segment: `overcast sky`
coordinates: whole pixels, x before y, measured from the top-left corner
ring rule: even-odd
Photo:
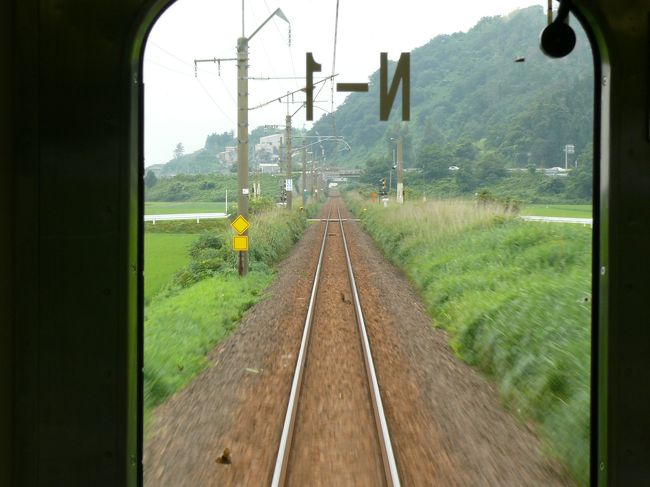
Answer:
[[[145,98],[145,166],[166,162],[172,158],[175,145],[182,141],[187,154],[203,147],[207,134],[236,130],[236,67],[233,61],[221,62],[220,73],[215,63],[201,63],[195,78],[194,60],[204,58],[235,58],[237,38],[242,36],[242,0],[177,0],[161,17],[153,28],[147,43],[144,62]],[[388,52],[389,59],[398,60],[400,52],[411,51],[438,35],[468,30],[482,17],[507,14],[516,9],[533,5],[546,5],[546,1],[522,0],[339,0],[338,34],[335,63],[338,82],[365,82],[370,74],[379,69],[380,52]],[[305,77],[305,52],[312,52],[316,61],[322,65],[322,76],[332,74],[336,9],[337,0],[245,0],[244,31],[247,38],[279,6],[290,21],[291,43],[289,48],[289,25],[276,16],[250,40],[249,77]],[[304,80],[249,80],[249,104],[251,108],[304,86]],[[262,125],[283,125],[288,106],[284,103],[275,102],[249,112],[249,129]],[[316,119],[331,108],[331,86],[328,82],[319,95],[314,115]],[[302,108],[292,119],[295,127],[309,126]],[[297,110],[305,96],[295,95],[291,113]],[[334,92],[334,107],[341,103],[347,94]]]

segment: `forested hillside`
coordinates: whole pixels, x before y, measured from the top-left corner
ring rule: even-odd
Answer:
[[[174,153],[174,157],[164,164],[158,164],[148,167],[147,169],[154,172],[158,177],[167,177],[174,176],[178,174],[205,174],[228,173],[230,169],[229,165],[219,159],[218,154],[224,151],[227,146],[234,146],[236,142],[233,134],[229,132],[225,132],[221,134],[214,133],[207,136],[206,141],[203,148],[188,154],[184,153],[182,143],[178,144]]]
[[[370,75],[370,93],[352,93],[335,112],[337,134],[345,137],[353,149],[350,153],[339,157],[338,164],[362,167],[368,159],[390,159],[394,142],[389,139],[400,134],[405,140],[405,166],[420,167],[435,176],[436,169],[428,166],[436,161],[435,153],[442,151],[450,156],[478,163],[487,155],[503,164],[504,168],[549,167],[564,166],[564,144],[575,144],[575,159],[587,150],[592,134],[592,109],[593,71],[590,46],[577,21],[571,20],[578,38],[574,52],[564,59],[555,60],[545,57],[539,49],[539,35],[547,23],[542,7],[537,6],[515,11],[506,16],[485,18],[466,33],[437,36],[425,45],[411,52],[411,122],[401,123],[399,93],[388,122],[379,122],[379,72]],[[333,133],[332,115],[326,115],[315,124],[313,131],[323,135]],[[451,165],[446,156],[441,164],[446,168]],[[524,62],[514,62],[519,58],[525,58]]]

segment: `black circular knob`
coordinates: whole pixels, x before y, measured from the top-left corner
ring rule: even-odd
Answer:
[[[560,58],[565,56],[572,52],[576,43],[576,35],[572,28],[567,24],[563,22],[551,22],[543,31],[541,35],[540,44],[541,50],[550,57],[556,58]]]

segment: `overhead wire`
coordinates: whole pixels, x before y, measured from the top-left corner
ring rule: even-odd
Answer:
[[[165,65],[154,60],[148,57],[145,61],[163,68],[167,70],[178,74],[192,78],[193,78],[193,75],[189,74],[190,73],[183,72]]]
[[[150,44],[172,57],[184,64],[191,66],[193,66],[193,64],[177,56],[153,41],[149,40],[147,44],[148,45]]]
[[[296,78],[295,64],[293,58],[291,42],[291,38],[289,37],[289,41],[288,46],[289,53],[293,76]],[[280,36],[283,37],[282,33],[280,29],[274,19],[272,22]],[[271,14],[271,10],[266,0],[263,0],[266,8],[269,14]],[[289,36],[291,35],[291,28],[289,23]],[[296,88],[300,87],[299,86],[297,80],[296,82]]]
[[[236,125],[235,121],[228,115],[214,99],[211,95],[207,89],[200,80],[201,79],[197,78],[196,79],[198,83],[206,94],[221,113],[234,125]]]
[[[212,75],[217,77],[221,82],[228,96],[235,105],[236,101],[232,93],[223,79],[221,75],[208,70],[202,68],[198,68],[193,64],[181,58],[153,41],[149,41],[149,43],[169,56],[177,60],[183,64],[195,68],[199,72]],[[147,61],[151,62],[171,71],[176,72],[180,74],[187,75],[187,73],[183,73],[174,69],[156,62],[148,58]],[[205,91],[205,87],[202,84],[202,86]],[[189,75],[191,77],[195,77],[190,75]]]
[[[306,90],[306,86],[298,89],[291,92],[287,92],[286,94],[276,97],[275,97],[268,101],[253,107],[249,108],[249,110],[253,110],[261,108],[275,102],[280,102],[284,98],[289,96]],[[326,77],[319,81],[313,83],[314,86],[318,84],[322,84],[335,75]],[[314,98],[317,99],[317,97]]]
[[[272,73],[276,73],[275,72],[273,64],[269,61],[271,59],[266,49],[265,44],[264,42],[260,42],[260,44],[265,55],[265,59],[267,60],[267,64],[269,67]],[[271,19],[271,23],[279,30],[275,22],[275,19]],[[249,7],[249,11],[250,11],[252,16],[254,17],[254,12],[252,11],[252,7],[253,6]],[[268,11],[268,4],[266,7]],[[271,13],[269,10],[269,14]],[[266,1],[265,4],[266,6]]]

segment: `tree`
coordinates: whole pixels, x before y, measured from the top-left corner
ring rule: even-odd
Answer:
[[[455,176],[456,182],[461,192],[466,193],[473,192],[477,184],[476,177],[473,170],[472,166],[468,164],[468,165],[461,167],[459,170],[455,171]]]
[[[388,177],[392,164],[390,161],[384,158],[370,158],[365,161],[365,167],[362,178],[362,182],[367,182],[376,185],[381,178]]]
[[[477,165],[477,174],[480,185],[485,186],[493,184],[497,182],[508,175],[504,162],[498,155],[493,152],[488,152],[482,155]]]
[[[148,170],[145,175],[144,180],[144,184],[146,188],[150,188],[154,186],[157,182],[157,178],[153,170]]]
[[[449,167],[456,165],[456,157],[453,150],[450,146],[441,146],[437,144],[432,144],[425,147],[418,153],[417,160],[417,166],[421,168],[424,176],[427,180],[436,179],[440,179],[449,176]]]
[[[175,159],[179,159],[183,157],[184,153],[184,147],[182,143],[180,141],[176,146],[174,150],[174,157]]]

